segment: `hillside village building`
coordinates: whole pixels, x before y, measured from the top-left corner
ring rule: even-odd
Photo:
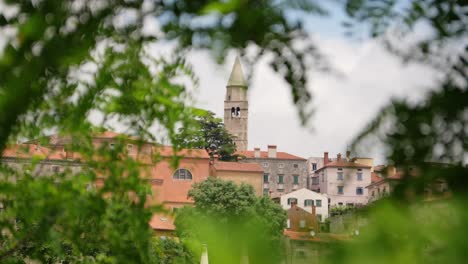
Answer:
[[[261,151],[256,147],[253,152],[248,150],[248,110],[247,83],[244,77],[239,57],[236,58],[226,89],[226,94],[224,104],[224,122],[226,130],[235,137],[235,141],[237,149],[237,153],[241,158],[240,163],[256,163],[263,168],[263,176],[262,189],[264,194],[274,197],[278,197],[283,194],[302,188],[307,187],[307,176],[306,159],[284,152],[277,152],[277,147],[273,145],[269,145],[267,151]]]
[[[258,197],[262,195],[263,168],[259,165],[243,163],[213,161],[204,149],[182,149],[175,153],[171,146],[160,146],[147,142],[140,142],[136,139],[109,131],[92,136],[92,144],[95,149],[106,148],[110,151],[118,146],[117,142],[124,138],[124,148],[123,153],[136,160],[139,164],[140,176],[148,181],[151,187],[152,195],[148,199],[148,204],[161,204],[167,209],[173,211],[185,205],[193,205],[193,200],[188,197],[188,193],[194,183],[203,181],[211,175],[226,180],[231,180],[237,183],[252,184]],[[32,158],[42,159],[31,173],[40,176],[51,175],[67,171],[72,175],[76,174],[86,168],[87,161],[81,154],[67,150],[67,146],[72,143],[71,138],[52,135],[49,139],[49,144],[45,146],[40,145],[36,140],[22,144],[10,145],[3,152],[1,156],[1,163],[20,171],[29,170]],[[169,216],[157,214],[150,220],[150,225],[162,235],[174,231],[173,219]],[[98,187],[102,186],[106,176],[102,174],[93,185]],[[178,156],[178,166],[173,168],[173,156]],[[93,157],[94,160],[100,157]]]
[[[326,195],[320,194],[304,188],[285,194],[280,197],[280,203],[283,209],[288,210],[293,203],[298,207],[303,209],[312,214],[314,210],[318,220],[323,222],[329,215],[329,200]]]
[[[264,172],[263,177],[263,191],[264,195],[268,195],[273,198],[306,187],[307,180],[306,159],[284,152],[277,152],[277,147],[273,145],[269,145],[267,151],[261,151],[260,148],[255,148],[254,151],[239,151],[237,152],[242,158],[241,162],[246,163],[257,163],[262,167]]]
[[[341,158],[341,154],[337,154],[337,159],[334,161],[330,161],[328,157],[328,152],[324,152],[324,166],[316,171],[315,175],[312,179],[312,189],[317,192],[327,194],[330,199],[330,206],[337,206],[335,205],[360,206],[368,203],[368,189],[366,188],[371,182],[371,166],[354,162],[350,160]]]

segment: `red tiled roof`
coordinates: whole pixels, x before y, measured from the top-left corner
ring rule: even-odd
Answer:
[[[377,178],[374,178],[374,173],[371,174],[371,184],[366,187],[367,188],[373,186],[378,185],[385,182],[385,181],[394,180],[399,180],[403,178],[403,173],[399,172],[397,172],[397,173],[383,177],[380,177],[376,175]]]
[[[284,152],[277,152],[276,157],[276,159],[280,159],[299,160],[303,160],[305,161],[307,159]],[[255,151],[249,151],[238,151],[234,154],[242,155],[240,156],[244,156],[247,158],[255,158]],[[268,159],[268,152],[266,151],[260,151],[260,158],[267,159]]]
[[[170,216],[160,213],[158,213],[153,215],[149,223],[151,228],[157,230],[175,230],[174,219]]]
[[[174,154],[176,154],[176,156],[179,156],[187,158],[198,158],[209,159],[210,157],[206,151],[207,150],[201,149],[183,149],[179,150],[175,153],[174,152],[174,148],[171,146],[157,146],[159,147],[155,147],[155,152],[159,155],[163,157],[169,157],[174,156]]]
[[[35,144],[16,144],[14,145],[10,145],[5,148],[1,156],[7,158],[28,158],[37,157],[46,159],[51,160],[66,160],[67,158],[65,152],[57,149],[53,149],[42,146],[38,146]]]
[[[317,170],[318,171],[319,171],[325,168],[332,167],[339,167],[364,168],[371,168],[371,166],[366,165],[358,163],[352,162],[347,161],[343,159],[339,160],[331,161],[322,167]]]
[[[383,179],[381,178],[383,177],[378,176],[375,172],[371,172],[371,183],[377,182]]]
[[[258,164],[256,163],[251,163],[231,162],[219,162],[219,161],[214,163],[214,168],[219,171],[236,171],[257,172],[264,172],[263,168]]]

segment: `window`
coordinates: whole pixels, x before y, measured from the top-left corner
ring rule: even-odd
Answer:
[[[263,191],[264,196],[268,196],[269,194],[269,189],[268,188],[264,188]]]
[[[265,162],[261,165],[264,167],[268,167],[268,163],[266,162]]]
[[[372,193],[372,197],[376,196],[375,195],[375,191],[373,189]]]
[[[306,226],[306,221],[304,220],[300,220],[299,224],[300,226],[300,228],[305,228]]]
[[[357,172],[357,179],[358,181],[362,181],[362,169],[358,169]]]
[[[192,175],[190,171],[186,169],[178,169],[174,172],[173,177],[173,179],[180,180],[192,180]]]
[[[293,175],[293,184],[297,185],[298,183],[299,185],[299,175]]]
[[[283,174],[279,174],[278,177],[278,184],[283,184],[284,182],[284,175]]]
[[[343,186],[337,186],[338,195],[339,194],[343,194]]]
[[[324,178],[325,178],[323,173],[321,174],[322,178],[322,182],[324,182]]]
[[[264,178],[263,176],[264,182],[265,183],[269,183],[269,174],[268,173],[264,173]]]
[[[235,117],[236,115],[236,111],[234,107],[232,107],[231,110],[231,117]]]
[[[295,168],[298,168],[300,166],[297,164],[293,164],[294,169]]]
[[[343,180],[343,173],[342,168],[338,168],[337,176],[337,180]]]
[[[277,191],[280,192],[284,192],[284,189],[282,188],[278,188]]]
[[[322,205],[322,200],[316,200],[316,207],[321,207]]]
[[[295,198],[288,198],[287,203],[289,205],[293,204],[297,204],[297,199]]]
[[[317,170],[317,163],[313,163],[312,165],[312,169],[313,171]]]
[[[319,180],[318,177],[313,177],[312,180],[312,184],[314,185],[318,185],[319,184]]]
[[[363,195],[363,188],[361,187],[357,187],[356,190],[356,194],[359,195]]]
[[[384,185],[383,190],[383,194],[387,193],[386,192],[386,187]]]
[[[344,204],[341,202],[339,202],[338,205],[341,206]]]
[[[241,111],[240,112],[240,107],[237,107],[236,110],[236,116],[239,117],[240,117]]]
[[[109,147],[112,151],[115,147],[115,144],[114,143],[110,143],[109,146]]]
[[[314,200],[310,199],[306,199],[305,201],[304,199],[304,206],[306,207],[313,206],[314,204]]]
[[[278,166],[280,168],[284,168],[284,163],[279,163]]]

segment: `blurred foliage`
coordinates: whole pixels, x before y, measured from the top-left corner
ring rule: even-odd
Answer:
[[[297,0],[228,1],[194,0],[169,1],[113,0],[36,1],[10,0],[0,14],[0,34],[5,43],[0,55],[0,152],[13,140],[40,138],[41,144],[48,145],[46,134],[52,132],[72,137],[66,148],[80,153],[87,167],[72,177],[70,172],[37,177],[44,163],[38,158],[33,159],[30,168],[22,173],[13,171],[2,162],[0,188],[2,211],[0,215],[0,263],[21,263],[26,259],[50,262],[152,263],[156,261],[148,223],[151,213],[159,208],[145,207],[147,184],[140,176],[140,163],[123,155],[124,141],[112,152],[107,148],[95,149],[89,139],[95,128],[89,121],[90,116],[97,117],[99,127],[115,129],[115,121],[119,121],[128,133],[139,137],[141,141],[162,141],[163,135],[177,147],[177,128],[193,126],[198,111],[186,105],[189,96],[181,79],[195,86],[197,81],[184,57],[192,49],[209,49],[218,61],[222,61],[229,50],[235,47],[251,66],[263,57],[269,58],[270,67],[287,82],[303,124],[309,120],[311,95],[306,86],[308,69],[328,70],[327,64],[303,26],[303,19],[308,15],[324,15],[328,12],[317,1]],[[383,142],[390,163],[402,167],[406,176],[392,197],[371,211],[373,222],[359,240],[333,255],[337,262],[438,262],[461,263],[468,251],[462,237],[468,219],[463,208],[467,201],[467,105],[467,1],[447,0],[406,1],[344,0],[336,2],[343,6],[351,19],[344,24],[352,30],[360,23],[369,26],[371,36],[379,37],[390,50],[407,61],[423,62],[434,67],[443,76],[423,102],[411,104],[404,100],[395,100],[378,115],[355,141],[355,149],[367,142]],[[242,188],[231,193],[241,192],[239,204],[205,209],[184,209],[179,220],[185,214],[195,216],[186,218],[187,228],[195,228],[192,240],[218,247],[219,251],[209,251],[215,262],[228,263],[248,254],[252,263],[273,263],[275,259],[262,259],[278,249],[278,242],[264,243],[279,236],[285,221],[280,215],[281,209],[264,198],[255,198],[249,207],[251,194]],[[438,179],[445,180],[453,194],[453,199],[440,203],[421,204],[422,194]],[[176,47],[170,58],[153,58],[146,47],[155,42],[173,43]],[[155,19],[159,27],[156,33],[145,33],[144,21]],[[226,209],[241,213],[227,225],[221,224],[229,220],[221,214]],[[86,192],[86,187],[104,177],[103,188]],[[296,19],[288,19],[289,11],[307,14]],[[422,37],[414,33],[421,27],[428,33]],[[151,131],[153,127],[160,128],[157,139]],[[215,195],[204,197],[211,202],[216,202]],[[211,220],[211,213],[221,215]],[[246,214],[249,221],[239,221]]]
[[[384,107],[355,140],[352,148],[358,153],[381,145],[389,164],[397,167],[401,174],[402,178],[390,197],[382,199],[371,206],[368,211],[371,223],[352,244],[337,249],[330,262],[367,263],[378,261],[380,263],[462,263],[466,261],[467,244],[462,241],[467,229],[468,216],[464,208],[468,200],[467,160],[468,146],[466,139],[468,135],[468,88],[467,1],[450,1],[429,0],[425,1],[348,1],[347,10],[355,25],[362,23],[370,25],[372,35],[380,37],[386,47],[405,61],[421,63],[432,67],[439,76],[432,84],[432,91],[426,94],[421,101],[414,103],[404,99],[393,99],[388,106]],[[423,31],[423,35],[415,33]]]
[[[227,161],[235,161],[236,157],[235,153],[236,149],[234,138],[226,129],[221,119],[215,117],[213,112],[207,111],[198,116],[193,117],[198,124],[179,128],[176,142],[180,142],[181,148],[190,148],[205,149],[211,156],[218,155],[220,160]]]
[[[280,206],[269,199],[264,197],[256,197],[252,186],[243,184],[237,185],[230,181],[225,181],[211,177],[204,181],[195,184],[188,195],[194,199],[195,207],[185,207],[178,211],[175,222],[178,235],[191,246],[199,249],[203,244],[207,244],[210,263],[240,263],[241,259],[248,259],[250,263],[279,263],[283,252],[281,239],[283,229],[286,223],[286,213]]]
[[[192,264],[199,263],[199,260],[195,258],[185,244],[181,242],[171,238],[160,239],[158,238],[155,243],[155,247],[157,251],[157,255],[156,259],[158,264]]]

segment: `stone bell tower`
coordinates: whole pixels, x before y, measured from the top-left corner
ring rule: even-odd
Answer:
[[[228,82],[226,88],[226,95],[224,103],[224,121],[225,127],[230,134],[236,137],[235,141],[237,149],[240,151],[247,150],[248,144],[248,110],[247,87],[239,57],[237,56]]]

